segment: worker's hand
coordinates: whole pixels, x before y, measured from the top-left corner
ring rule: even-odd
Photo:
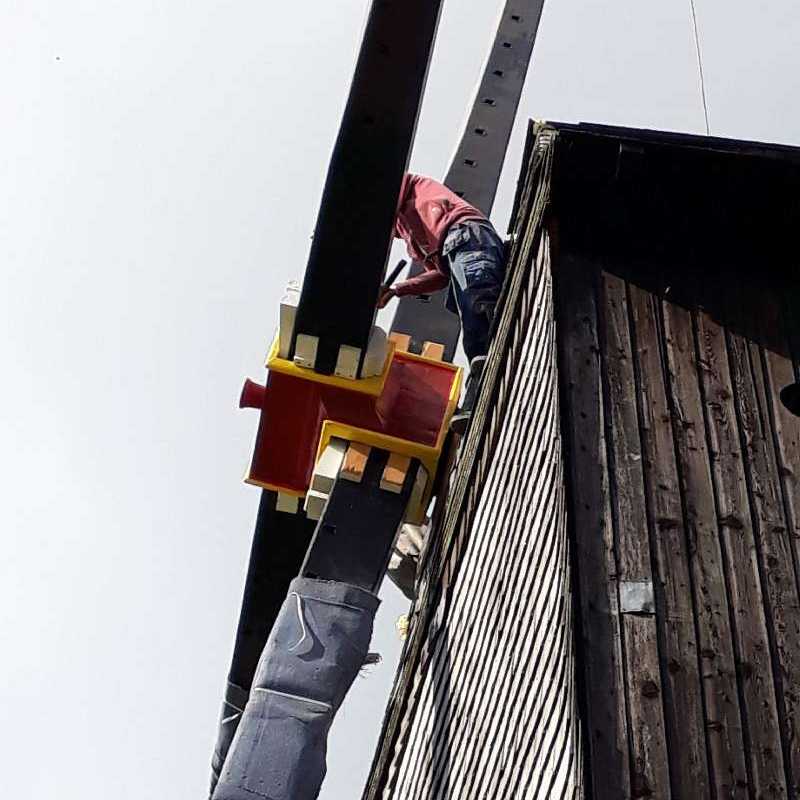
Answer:
[[[382,286],[378,301],[377,306],[380,309],[384,308],[392,298],[396,296],[396,291],[394,287],[390,287]]]

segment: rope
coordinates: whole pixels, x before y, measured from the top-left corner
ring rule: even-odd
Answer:
[[[295,649],[307,639],[307,633],[301,598],[300,594],[296,592],[291,592],[289,596],[294,595],[296,598],[296,605],[298,618],[301,626],[302,636],[295,644],[288,648],[290,652]]]
[[[703,65],[701,51],[701,44],[695,4],[695,0],[690,0],[690,5],[698,64],[701,94],[706,128],[706,134],[710,136],[711,132]]]

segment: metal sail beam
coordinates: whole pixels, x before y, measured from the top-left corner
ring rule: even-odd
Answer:
[[[545,0],[508,0],[501,15],[498,26],[464,131],[444,180],[445,185],[489,216],[493,205],[507,149],[529,66]],[[400,299],[391,330],[411,335],[411,351],[419,353],[425,341],[436,341],[445,345],[445,359],[453,360],[460,332],[459,319],[445,308],[446,292],[440,292],[424,300],[410,296]],[[411,268],[410,275],[419,274],[423,268],[415,262]]]

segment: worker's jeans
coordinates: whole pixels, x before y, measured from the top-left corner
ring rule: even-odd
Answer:
[[[505,246],[489,221],[474,220],[458,223],[450,229],[443,244],[442,255],[446,260],[450,271],[451,283],[448,307],[459,312],[461,320],[464,350],[469,360],[487,353],[490,341],[491,325],[495,307],[503,286],[505,275]],[[451,307],[454,298],[456,308]]]

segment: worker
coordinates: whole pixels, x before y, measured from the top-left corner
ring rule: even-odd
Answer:
[[[429,294],[449,286],[447,309],[460,315],[464,349],[470,365],[464,401],[452,421],[451,429],[464,434],[470,418],[490,342],[492,320],[505,278],[505,250],[503,242],[486,216],[442,184],[430,178],[406,173],[401,187],[393,234],[406,242],[409,256],[424,267],[421,274],[381,289],[377,307],[382,308],[394,297]]]

